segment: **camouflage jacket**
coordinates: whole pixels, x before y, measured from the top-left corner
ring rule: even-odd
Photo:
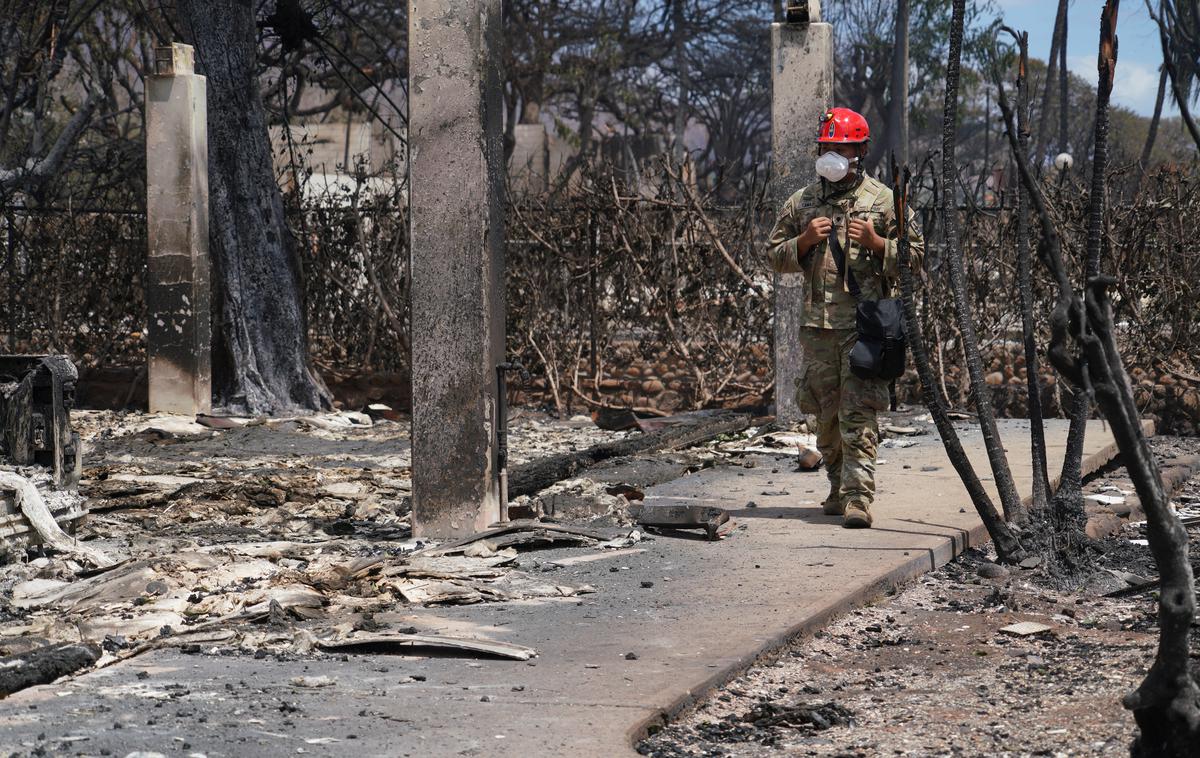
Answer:
[[[801,326],[834,329],[851,329],[855,327],[855,302],[839,273],[827,239],[812,248],[803,258],[799,258],[797,239],[812,219],[823,216],[831,218],[864,299],[870,300],[896,296],[898,285],[897,229],[892,191],[876,179],[866,176],[855,187],[823,196],[827,186],[821,182],[807,186],[792,195],[784,204],[769,240],[768,255],[772,268],[779,273],[803,273],[805,277],[805,298]],[[877,233],[885,239],[885,250],[881,259],[848,238],[848,217],[871,220]],[[908,239],[913,268],[919,270],[923,260],[924,242],[911,207],[908,211]]]

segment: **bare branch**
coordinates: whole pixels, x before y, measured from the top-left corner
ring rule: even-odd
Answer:
[[[54,144],[41,159],[34,161],[27,168],[7,169],[0,169],[0,189],[7,191],[18,188],[30,189],[59,173],[68,154],[87,127],[99,101],[99,96],[92,93],[59,134]]]

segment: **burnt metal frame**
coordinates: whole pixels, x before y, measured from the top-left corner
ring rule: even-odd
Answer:
[[[55,487],[72,489],[78,486],[81,473],[81,447],[79,435],[71,429],[69,414],[74,404],[77,371],[70,359],[61,355],[0,355],[0,455],[13,465],[41,465],[53,471]]]

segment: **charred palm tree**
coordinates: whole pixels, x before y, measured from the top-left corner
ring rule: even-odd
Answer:
[[[1111,71],[1107,82],[1102,68],[1097,93],[1093,140],[1093,163],[1089,193],[1087,233],[1084,264],[1084,282],[1090,282],[1099,276],[1104,237],[1104,222],[1107,195],[1106,176],[1108,157],[1109,105],[1111,90]],[[1083,503],[1081,462],[1084,435],[1091,407],[1090,392],[1077,392],[1074,399],[1067,453],[1060,485],[1053,502],[1055,518],[1061,529],[1079,532],[1087,521]],[[1116,6],[1112,7],[1112,22],[1115,33]],[[1113,40],[1113,68],[1116,52],[1114,35]]]
[[[898,256],[901,293],[904,307],[906,332],[921,386],[923,400],[938,430],[950,461],[964,484],[978,513],[997,549],[998,555],[1003,562],[1016,563],[1026,558],[1026,553],[1019,539],[1000,516],[967,456],[951,420],[944,399],[937,389],[936,379],[925,347],[916,305],[914,279],[908,242],[908,188],[911,176],[908,167],[903,168],[903,180],[894,154],[892,164],[894,199],[898,231]]]
[[[1022,321],[1023,346],[1027,376],[1027,400],[1031,440],[1031,461],[1033,474],[1032,493],[1032,507],[1042,512],[1049,504],[1050,490],[1043,416],[1039,362],[1035,337],[1036,325],[1033,308],[1029,219],[1029,197],[1023,188],[1017,194],[1017,229],[1016,233],[1019,295]],[[1005,26],[1001,29],[1011,35],[1018,44],[1017,99],[1017,137],[1019,153],[1017,160],[1028,161],[1030,134],[1026,121],[1029,109],[1028,68],[1028,35]],[[998,68],[993,68],[1000,97],[1004,96]]]
[[[947,69],[943,125],[943,146],[942,150],[943,186],[949,188],[943,195],[941,206],[950,281],[958,326],[962,337],[970,384],[970,392],[977,411],[981,430],[1005,517],[1009,522],[1021,523],[1028,513],[1017,491],[997,428],[984,374],[971,303],[965,284],[966,278],[956,206],[956,193],[949,189],[958,186],[956,149],[958,94],[965,8],[965,0],[954,0]]]
[[[1050,105],[1058,68],[1059,57],[1065,48],[1067,32],[1067,20],[1068,0],[1058,0],[1058,7],[1052,35],[1052,43],[1047,61],[1047,65],[1034,151],[1034,159],[1037,165],[1041,165],[1045,157],[1046,146],[1049,141],[1049,118],[1051,111]],[[1061,114],[1066,112],[1064,89],[1060,88],[1058,107]],[[1059,151],[1065,150],[1065,138],[1060,134]]]
[[[1060,483],[1053,501],[1053,509],[1060,523],[1080,522],[1083,518],[1082,461],[1087,422],[1091,414],[1091,402],[1086,393],[1074,392],[1069,413],[1070,422],[1064,455],[1064,460],[1059,479]],[[1067,136],[1068,132],[1069,110],[1068,74],[1066,62],[1066,48],[1068,40],[1067,15],[1064,14],[1060,54],[1059,91],[1059,124],[1058,149],[1061,154],[1068,151]],[[1060,8],[1065,13],[1066,0],[1060,0]]]
[[[1079,570],[1082,549],[1089,544],[1085,529],[1086,521],[1082,508],[1081,467],[1083,434],[1082,427],[1069,431],[1063,477],[1049,507],[1035,508],[1032,515],[1048,527],[1037,531],[1038,551],[1050,562],[1069,572]],[[1033,379],[1038,366],[1035,341],[1032,331],[1032,304],[1026,305],[1032,275],[1027,223],[1024,217],[1023,244],[1018,244],[1019,274],[1022,280],[1022,316],[1025,329],[1025,347],[1030,373],[1030,408],[1032,447],[1036,448],[1040,436],[1044,456],[1045,445],[1040,412],[1040,383]],[[1039,256],[1044,260],[1050,255],[1062,259],[1062,246],[1058,231],[1046,209],[1046,201],[1041,192],[1035,195],[1022,183],[1019,212],[1027,217],[1030,204],[1037,212],[1040,223],[1041,241]],[[992,68],[998,92],[998,104],[1005,122],[1007,135],[1015,164],[1025,167],[1031,166],[1027,141],[1022,140],[1024,125],[1019,113],[1015,116],[997,66]],[[1045,457],[1039,462],[1035,452],[1033,461],[1036,492],[1038,478],[1047,476]],[[1076,391],[1076,398],[1084,400],[1085,408],[1091,408],[1085,392]],[[1025,37],[1009,30],[1020,43]],[[1049,481],[1044,480],[1044,492],[1050,493]],[[1018,97],[1021,91],[1018,74]],[[1048,505],[1043,499],[1039,505]]]

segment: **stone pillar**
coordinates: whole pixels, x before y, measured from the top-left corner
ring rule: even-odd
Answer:
[[[150,411],[192,415],[211,412],[211,340],[207,130],[205,77],[194,74],[193,47],[179,43],[156,48],[154,73],[147,79],[146,102],[147,194],[148,257],[146,295],[148,317],[147,342]]]
[[[833,27],[820,21],[819,0],[808,0],[808,23],[772,23],[772,146],[773,156],[772,203],[778,210],[792,193],[815,180],[815,141],[821,113],[833,104]],[[801,274],[775,275],[774,341],[776,414],[782,424],[793,424],[804,418],[795,404],[794,389],[803,364],[799,339],[803,283]],[[790,2],[795,7],[804,3]]]
[[[413,535],[436,538],[460,537],[500,520],[501,508],[497,462],[497,368],[504,355],[503,222],[504,205],[503,174],[505,168],[500,118],[502,83],[499,66],[502,0],[411,0],[409,20],[409,118],[411,255]]]

